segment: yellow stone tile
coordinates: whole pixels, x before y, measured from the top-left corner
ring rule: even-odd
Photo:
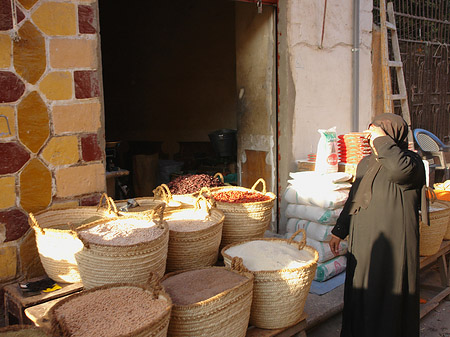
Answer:
[[[6,116],[6,120],[4,117],[0,117],[0,139],[12,137],[16,135],[15,126],[15,111],[13,107],[9,106],[0,106],[0,115]],[[10,136],[9,132],[10,130],[11,134]],[[9,125],[9,131],[8,128],[8,123]]]
[[[30,160],[23,170],[20,174],[20,203],[23,209],[28,212],[37,212],[46,208],[50,205],[52,197],[52,175],[48,168],[38,159],[35,158]]]
[[[100,127],[101,129],[101,105],[99,101],[93,101],[95,102],[67,105],[57,105],[53,106],[52,111],[54,131],[55,134],[74,133],[86,132],[93,133],[97,132]]]
[[[76,4],[54,2],[43,2],[34,12],[31,17],[35,24],[46,34],[50,36],[61,36],[76,35],[77,19],[76,8],[77,10]]]
[[[6,176],[4,177],[0,177],[0,209],[5,209],[10,207],[15,206],[16,197],[15,184],[15,177],[13,176]]]
[[[61,209],[77,207],[79,206],[79,202],[77,201],[66,201],[68,202],[55,203],[49,208],[52,209]]]
[[[97,60],[98,59],[97,50],[98,43],[97,39],[58,39],[60,38],[50,40],[50,64],[52,68],[66,69],[77,68],[97,69]]]
[[[12,45],[10,36],[7,34],[0,34],[0,68],[9,68],[11,64]]]
[[[74,136],[65,136],[61,137],[52,137],[45,147],[42,153],[42,157],[48,162],[56,166],[61,165],[65,165],[74,164],[78,162],[79,158],[78,141],[78,137]]]
[[[105,175],[105,169],[103,164],[90,164],[92,165],[77,166],[75,167],[63,168],[55,172],[56,184],[56,196],[61,198],[75,196],[97,192],[104,192],[106,188]]]
[[[73,87],[72,74],[69,72],[52,72],[47,74],[40,84],[39,87],[41,91],[48,99],[53,100],[67,100],[72,98],[73,92]]]
[[[17,266],[17,248],[12,245],[10,246],[6,246],[0,247],[0,281],[11,279],[16,276]]]

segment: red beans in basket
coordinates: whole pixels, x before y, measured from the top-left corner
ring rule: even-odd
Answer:
[[[256,202],[267,201],[271,199],[271,197],[257,192],[241,191],[236,190],[236,191],[231,190],[229,191],[219,192],[213,194],[213,198],[217,201],[221,202],[236,203],[247,203]]]

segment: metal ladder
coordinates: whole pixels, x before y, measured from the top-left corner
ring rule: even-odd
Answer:
[[[394,101],[400,101],[401,105],[402,116],[409,126],[408,137],[409,148],[414,150],[414,142],[411,127],[411,122],[405,81],[398,38],[394,11],[392,2],[387,3],[387,10],[386,8],[386,0],[380,0],[380,14],[381,36],[381,46],[383,95],[384,101],[383,105],[385,113],[394,113]],[[396,72],[396,79],[399,90],[399,94],[393,94],[391,80],[391,68],[394,68]],[[389,48],[388,29],[390,33],[392,49],[394,60],[390,60],[389,55]]]

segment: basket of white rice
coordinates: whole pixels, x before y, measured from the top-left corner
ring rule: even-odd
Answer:
[[[176,210],[165,212],[164,219],[167,223],[169,228],[169,238],[166,271],[168,272],[212,266],[216,263],[219,253],[219,248],[221,240],[224,215],[221,211],[215,208],[202,196],[197,198],[194,206],[188,207],[182,207]]]
[[[117,209],[112,206],[110,198],[103,194],[98,207],[92,206],[82,206],[59,209],[51,209],[39,212],[35,214],[29,213],[28,221],[30,226],[34,229],[37,248],[41,262],[47,275],[56,282],[65,283],[76,283],[81,281],[80,275],[75,257],[75,254],[81,250],[83,246],[82,242],[77,238],[75,231],[79,226],[96,220],[117,217]],[[102,207],[102,199],[106,197],[106,206]]]
[[[124,282],[131,283],[145,283],[152,271],[160,278],[165,274],[169,234],[167,223],[163,220],[165,205],[161,204],[150,212],[140,212],[105,220],[101,220],[79,227],[76,231],[77,235],[83,244],[83,248],[75,255],[83,284],[86,289],[107,284]]]
[[[167,336],[167,332],[172,304],[170,297],[161,287],[156,286],[121,283],[102,286],[78,293],[63,299],[54,305],[49,312],[53,336],[66,337],[95,337],[142,337],[153,336],[158,337]]]
[[[232,259],[240,258],[244,268],[254,275],[254,289],[250,320],[250,324],[263,329],[278,329],[294,325],[301,320],[306,299],[317,268],[318,254],[316,250],[306,245],[306,235],[304,230],[300,229],[291,236],[289,240],[284,239],[268,238],[242,241],[238,243],[231,244],[223,248],[221,252],[224,258],[225,265],[233,268]],[[298,233],[304,234],[302,240],[298,242],[293,240]]]
[[[207,267],[193,270],[173,272],[165,275],[161,281],[162,286],[172,299],[173,305],[168,332],[168,336],[175,336],[196,337],[200,336],[217,337],[245,337],[248,326],[252,299],[253,281],[254,277],[251,273],[233,270],[223,267]]]

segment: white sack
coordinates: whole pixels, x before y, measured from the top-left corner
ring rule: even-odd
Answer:
[[[330,260],[335,257],[330,248],[328,242],[321,242],[307,237],[306,244],[307,245],[317,250],[319,256],[318,263],[322,263],[326,261]],[[345,255],[348,249],[348,244],[346,240],[341,240],[339,247],[338,256]],[[293,239],[296,241],[302,240],[302,235],[300,234]]]
[[[327,261],[323,263],[318,263],[314,279],[316,281],[322,282],[327,280],[345,271],[346,267],[347,260],[346,256],[339,256]]]
[[[289,218],[286,225],[286,232],[292,235],[294,233],[298,230],[303,228],[306,232],[306,236],[315,240],[320,241],[329,241],[331,238],[331,230],[335,227],[332,225],[327,225],[321,224],[306,220],[295,218]]]
[[[288,185],[285,192],[284,197],[288,203],[298,204],[309,205],[330,209],[334,209],[342,207],[345,203],[348,198],[349,193],[349,189],[333,190],[328,190],[317,188],[309,188],[298,185]]]
[[[311,221],[322,224],[335,224],[337,219],[342,211],[342,208],[334,209],[325,209],[320,207],[304,205],[289,203],[286,208],[285,212],[286,218],[297,218]]]

